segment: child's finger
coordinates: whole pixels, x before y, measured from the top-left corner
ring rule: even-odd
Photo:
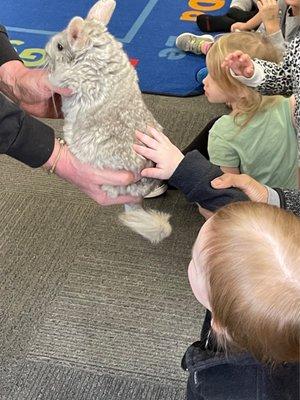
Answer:
[[[234,61],[230,59],[229,60],[225,60],[223,61],[222,66],[223,68],[227,68],[228,69],[233,67],[234,63]]]
[[[141,155],[142,156],[155,162],[156,162],[155,151],[147,147],[136,144],[133,144],[133,148],[137,154]]]
[[[239,59],[239,57],[243,55],[243,52],[239,50],[236,51],[228,55],[226,58],[231,58],[229,59],[235,60]]]
[[[225,56],[224,63],[228,64],[225,66],[231,67],[234,63],[239,62],[239,59],[240,57],[243,53],[240,51],[236,51],[236,52],[229,54],[226,58]]]
[[[240,62],[244,64],[244,65],[249,63],[249,59],[248,55],[244,54],[240,56]]]
[[[164,179],[163,172],[162,170],[156,167],[157,168],[146,168],[141,171],[141,175],[144,177],[146,177],[158,179]]]
[[[245,68],[245,73],[246,77],[251,78],[253,75],[253,71],[252,67],[248,66],[250,67]]]
[[[163,133],[154,128],[150,126],[147,126],[147,132],[149,132],[153,137],[155,139],[159,142],[162,142],[166,140],[169,140]]]
[[[136,135],[137,139],[141,141],[143,143],[148,147],[152,149],[157,149],[158,145],[158,141],[148,135],[145,134],[139,131],[136,131]]]

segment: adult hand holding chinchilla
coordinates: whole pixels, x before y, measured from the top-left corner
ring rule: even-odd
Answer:
[[[27,112],[37,117],[56,118],[62,118],[61,105],[61,99],[60,95],[69,96],[73,93],[69,88],[59,88],[55,87],[49,82],[47,69],[33,69],[27,68],[20,60],[12,60],[3,64],[0,68],[0,90],[8,96],[13,101],[17,103]]]
[[[126,170],[115,171],[108,169],[99,169],[85,163],[80,162],[70,151],[66,145],[60,148],[60,145],[57,139],[55,139],[54,149],[49,159],[44,165],[45,169],[50,169],[55,164],[55,173],[63,179],[69,182],[77,187],[100,205],[106,205],[130,203],[137,203],[141,200],[138,196],[123,195],[113,198],[109,197],[106,192],[102,191],[101,185],[128,185],[141,178]],[[56,159],[58,163],[54,163]]]
[[[0,31],[0,35],[2,62],[0,69],[0,91],[10,98],[12,102],[0,94],[0,125],[5,128],[1,129],[0,142],[4,153],[34,168],[39,167],[44,164],[44,167],[77,187],[98,203],[102,205],[116,204],[139,201],[139,197],[123,196],[109,198],[102,189],[102,185],[126,185],[140,179],[140,177],[128,171],[123,170],[113,171],[103,168],[99,170],[79,161],[70,151],[65,142],[54,138],[54,131],[43,123],[28,115],[13,103],[18,103],[26,111],[36,116],[57,118],[62,116],[60,104],[61,96],[68,98],[74,93],[65,87],[59,88],[49,82],[47,70],[26,68],[12,47],[5,30]]]

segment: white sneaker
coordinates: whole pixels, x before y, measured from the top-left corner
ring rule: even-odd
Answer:
[[[200,47],[203,41],[204,42],[214,43],[214,38],[213,36],[208,34],[204,35],[197,35],[189,33],[183,33],[176,38],[176,45],[179,49],[187,52],[191,52],[195,54],[202,54]]]
[[[147,194],[144,198],[152,198],[157,197],[161,195],[166,192],[168,188],[167,184],[163,183],[159,186],[158,186],[151,191],[151,192]]]

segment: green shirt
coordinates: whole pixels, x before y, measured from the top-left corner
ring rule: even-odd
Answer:
[[[293,125],[290,104],[290,99],[282,97],[275,105],[262,112],[257,113],[243,129],[235,124],[233,116],[229,115],[224,115],[216,121],[209,133],[208,148],[209,157],[211,162],[216,165],[226,167],[235,167],[239,168],[240,172],[251,176],[258,181],[271,187],[277,187],[291,189],[298,187],[298,178],[297,174],[298,168],[298,156],[296,131]]]

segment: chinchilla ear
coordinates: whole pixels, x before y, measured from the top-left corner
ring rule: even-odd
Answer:
[[[83,29],[84,25],[84,20],[80,17],[74,17],[70,22],[67,28],[67,35],[68,41],[72,49],[77,50],[79,50],[83,48],[86,44],[88,40],[88,36],[84,31]]]
[[[106,26],[109,22],[114,11],[116,4],[115,0],[99,0],[99,1],[95,3],[93,7],[90,10],[87,16],[87,19],[93,19],[97,20]]]

